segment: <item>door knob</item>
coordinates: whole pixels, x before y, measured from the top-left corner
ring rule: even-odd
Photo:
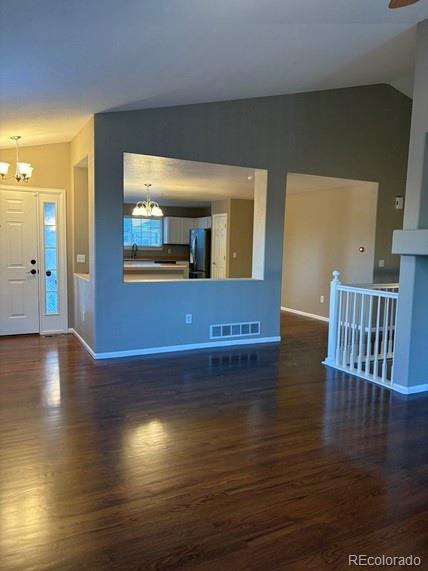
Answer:
[[[46,271],[46,276],[49,277],[52,275],[52,272],[49,270]]]
[[[36,269],[32,269],[27,273],[29,273],[33,275],[35,275],[37,273]]]
[[[36,260],[35,259],[31,259],[30,263],[33,265],[37,264],[36,263]]]

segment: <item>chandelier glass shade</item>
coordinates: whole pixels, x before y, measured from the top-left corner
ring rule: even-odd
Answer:
[[[16,159],[15,174],[8,177],[9,167],[10,169],[10,163],[6,162],[0,162],[0,174],[1,180],[7,180],[13,178],[18,182],[28,182],[31,178],[34,169],[31,164],[27,162],[23,162],[19,161],[19,149],[18,142],[21,137],[19,136],[13,136],[9,138],[14,141],[16,148]]]
[[[155,217],[163,217],[163,212],[158,203],[151,200],[150,195],[150,190],[151,184],[145,184],[146,190],[147,195],[146,200],[137,202],[132,212],[132,216]]]

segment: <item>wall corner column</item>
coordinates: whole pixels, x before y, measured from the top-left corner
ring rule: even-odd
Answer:
[[[393,253],[401,254],[400,275],[400,285],[394,358],[394,384],[403,394],[408,394],[428,391],[428,243],[427,239],[428,223],[428,44],[428,19],[418,25],[414,92],[406,194],[406,203],[403,230],[394,232]]]

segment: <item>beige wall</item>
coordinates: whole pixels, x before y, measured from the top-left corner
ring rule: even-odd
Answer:
[[[342,282],[359,283],[371,283],[373,278],[374,251],[376,228],[377,196],[377,184],[366,183],[350,188],[329,189],[310,192],[303,192],[287,195],[286,201],[283,272],[281,306],[317,315],[328,317],[329,286],[332,270],[340,270]],[[360,245],[365,248],[364,254],[359,252]],[[320,295],[324,295],[324,303],[320,302]]]
[[[94,333],[94,323],[95,319],[94,308],[94,296],[95,276],[93,271],[95,258],[94,251],[94,121],[92,117],[73,139],[70,146],[71,186],[73,190],[71,212],[76,213],[73,217],[73,250],[70,254],[71,260],[75,260],[75,255],[82,252],[77,252],[74,245],[87,243],[87,254],[90,261],[84,269],[90,271],[87,280],[77,276],[74,280],[75,285],[74,292],[74,308],[72,325],[85,341],[91,345],[95,342]],[[83,170],[87,171],[87,190],[84,197],[79,196],[79,192],[75,193],[74,189],[79,187],[80,169],[81,165],[85,165]],[[74,204],[82,199],[84,203]],[[82,218],[79,217],[83,211]],[[81,265],[76,264],[76,268]]]
[[[248,278],[252,276],[253,233],[254,205],[254,200],[232,199],[230,203],[229,249],[229,277],[234,278]]]
[[[82,167],[73,167],[74,195],[74,224],[75,228],[74,235],[74,258],[73,265],[75,273],[89,273],[89,220],[88,173],[88,168]],[[77,262],[77,254],[85,254],[85,262]]]

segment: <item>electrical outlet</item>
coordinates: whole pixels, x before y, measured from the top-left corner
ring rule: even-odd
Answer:
[[[232,255],[233,259],[236,259],[237,257],[237,252],[233,252]]]
[[[384,259],[379,259],[378,263],[378,267],[382,268],[385,266],[385,262]]]
[[[192,314],[186,314],[185,319],[185,323],[188,324],[192,324]]]
[[[324,303],[325,297],[324,299],[324,295],[321,295],[320,298],[320,303]]]
[[[86,259],[86,255],[84,254],[77,254],[76,259],[77,263],[85,263]]]
[[[168,254],[171,254],[172,253],[172,249],[170,248],[168,248],[167,251]]]

